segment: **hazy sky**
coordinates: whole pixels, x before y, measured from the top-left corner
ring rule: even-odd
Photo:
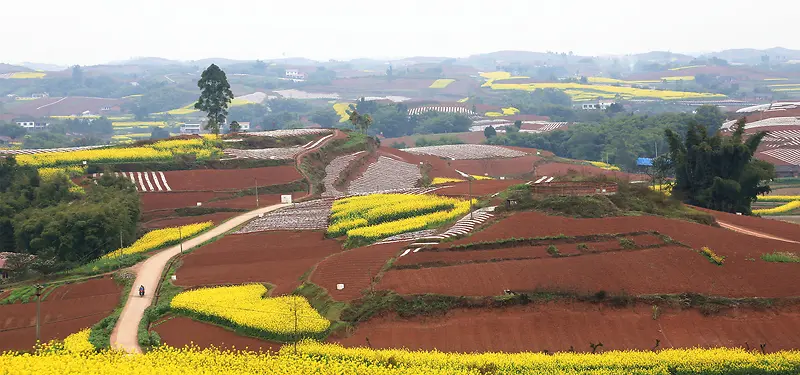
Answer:
[[[677,0],[661,1],[639,0],[490,0],[297,0],[287,1],[265,0],[252,1],[240,0],[39,0],[35,1],[4,1],[0,9],[4,15],[0,40],[0,63],[29,61],[63,64],[96,64],[135,57],[152,56],[184,60],[217,57],[240,59],[263,59],[299,56],[322,60],[361,57],[391,58],[426,55],[460,57],[478,53],[506,50],[552,51],[591,55],[636,53],[657,50],[680,52],[702,52],[732,48],[767,48],[777,46],[800,49],[796,20],[800,10],[800,0],[769,0],[756,2],[745,0]]]

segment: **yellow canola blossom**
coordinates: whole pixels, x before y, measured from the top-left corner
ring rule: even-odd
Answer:
[[[465,103],[466,102],[471,98],[468,97],[464,97],[466,98],[459,99],[457,102],[461,103]]]
[[[68,351],[74,353],[78,353],[93,352],[96,348],[89,342],[90,328],[86,328],[78,332],[70,335],[65,338],[63,342],[64,348]]]
[[[502,117],[503,115],[503,113],[498,112],[494,111],[490,111],[483,114],[487,117]]]
[[[441,89],[445,88],[456,80],[453,79],[438,79],[432,83],[429,87],[430,88],[437,89]]]
[[[433,227],[453,220],[469,212],[470,203],[459,199],[432,195],[386,194],[371,194],[373,195],[351,197],[338,200],[333,204],[329,227],[327,232],[329,236],[338,237],[346,233],[349,239],[359,243],[372,241],[384,237]]]
[[[661,192],[666,195],[669,196],[671,195],[672,185],[670,184],[662,184],[660,185],[650,186],[651,191],[652,190]]]
[[[69,178],[76,177],[86,174],[87,168],[83,166],[65,166],[63,167],[48,167],[38,168],[39,175],[43,179],[47,179],[51,178],[55,175],[63,173],[69,177]]]
[[[157,142],[151,145],[125,148],[120,147],[110,148],[103,148],[65,152],[59,152],[19,155],[15,158],[20,164],[41,167],[48,167],[64,165],[80,165],[84,161],[95,163],[132,162],[143,161],[165,161],[173,159],[176,154],[186,153],[193,154],[199,159],[208,159],[220,152],[214,142],[197,139],[184,140],[168,140]]]
[[[448,353],[433,351],[412,351],[400,349],[375,350],[364,348],[345,348],[338,345],[304,341],[297,345],[298,355],[293,354],[294,346],[284,346],[277,355],[244,351],[211,349],[159,347],[144,354],[130,354],[119,351],[105,351],[98,353],[72,353],[65,351],[42,351],[32,354],[8,353],[0,354],[0,368],[9,374],[35,374],[39,375],[84,374],[120,375],[127,374],[158,375],[214,374],[227,375],[240,374],[325,375],[451,375],[508,374],[555,375],[653,375],[676,374],[762,374],[779,375],[800,373],[800,351],[787,351],[765,354],[739,349],[668,349],[657,351],[611,351],[598,354],[576,353],[556,353],[551,355],[540,353]]]
[[[550,88],[562,90],[574,97],[579,93],[593,97],[604,97],[610,95],[615,98],[618,94],[622,99],[643,98],[654,98],[666,100],[691,99],[705,99],[724,98],[727,96],[720,94],[648,89],[620,86],[615,86],[604,84],[584,84],[567,82],[563,83],[497,83],[490,81],[482,86],[489,87],[495,90],[520,90],[533,91],[537,89],[543,89]]]
[[[454,183],[466,181],[462,179],[452,178],[434,177],[432,180],[431,184],[434,185],[450,183]]]
[[[795,200],[777,207],[765,209],[756,209],[752,210],[753,214],[764,215],[774,215],[786,213],[800,208],[800,200]]]
[[[590,161],[589,163],[594,166],[606,170],[616,171],[620,171],[620,168],[616,166],[608,164],[608,163],[597,161]]]
[[[705,65],[689,65],[691,66],[687,66],[672,68],[668,70],[672,71],[676,71],[688,69],[703,67],[707,66]]]
[[[334,112],[335,111],[340,117],[340,121],[338,122],[345,122],[349,121],[349,115],[347,112],[350,108],[351,103],[337,103],[333,105]]]
[[[484,72],[480,73],[480,77],[486,78],[490,80],[507,79],[511,78],[511,73],[503,71],[497,71],[493,72]]]
[[[217,319],[243,327],[252,328],[272,335],[276,338],[291,339],[295,333],[295,322],[297,322],[297,334],[316,336],[326,331],[330,327],[330,322],[320,315],[308,302],[304,297],[296,296],[285,296],[274,298],[263,298],[269,290],[262,284],[248,284],[247,285],[203,288],[180,293],[171,300],[170,307],[174,310],[197,314],[208,318]]]
[[[47,73],[41,72],[13,72],[15,73],[11,73],[9,77],[13,79],[40,79],[45,77]]]
[[[168,126],[168,123],[164,121],[112,121],[112,126],[115,127],[154,127],[152,126],[159,127],[164,127]]]
[[[186,225],[179,227],[172,227],[154,230],[147,233],[131,245],[127,247],[118,249],[103,256],[104,259],[113,258],[125,255],[145,252],[159,248],[168,245],[174,244],[181,240],[181,238],[186,239],[207,229],[213,226],[213,222],[209,221],[205,222]]]
[[[509,115],[509,116],[518,114],[519,112],[520,114],[520,110],[514,107],[509,107],[505,108],[502,108],[503,115]]]

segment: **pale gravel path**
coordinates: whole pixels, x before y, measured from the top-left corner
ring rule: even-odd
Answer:
[[[153,300],[153,295],[161,278],[163,270],[171,258],[180,254],[181,249],[180,245],[175,245],[160,251],[135,267],[136,279],[131,289],[130,294],[111,336],[111,347],[133,353],[141,353],[141,349],[138,344],[138,327],[146,308],[150,306]],[[273,211],[289,205],[287,204],[278,204],[254,210],[232,218],[216,227],[193,238],[183,242],[183,249],[188,250],[227,232],[236,227],[256,217],[261,214]],[[138,287],[144,284],[146,292],[144,297],[138,297]]]

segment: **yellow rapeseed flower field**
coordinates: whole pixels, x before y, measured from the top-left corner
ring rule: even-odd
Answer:
[[[763,202],[789,202],[793,201],[800,200],[800,195],[769,195],[765,196],[758,196],[756,201]]]
[[[239,326],[255,329],[273,335],[278,339],[290,339],[294,337],[296,324],[298,335],[307,336],[316,336],[326,331],[330,327],[330,322],[320,315],[308,302],[303,296],[285,296],[273,298],[265,297],[268,290],[263,284],[247,284],[247,285],[204,288],[183,292],[174,297],[170,304],[171,309],[181,312],[200,315],[207,318],[218,319]]]
[[[118,249],[103,256],[105,259],[113,258],[125,255],[145,252],[169,245],[177,243],[182,239],[187,239],[213,226],[213,221],[205,222],[190,224],[178,227],[172,227],[154,230],[147,233],[131,245],[127,247]]]
[[[345,122],[349,121],[349,116],[346,111],[349,110],[350,106],[355,104],[351,103],[335,103],[333,106],[334,111],[340,116],[340,121],[338,122]]]
[[[498,83],[490,81],[482,86],[489,87],[494,90],[518,90],[533,91],[537,89],[553,88],[561,90],[570,95],[576,100],[587,100],[586,98],[593,99],[597,97],[607,97],[614,98],[618,96],[623,99],[642,98],[653,98],[667,100],[694,99],[708,99],[725,98],[725,95],[712,93],[704,93],[638,88],[622,86],[615,86],[604,84],[584,84],[568,82],[560,83],[554,83],[550,82],[542,83]]]
[[[112,121],[112,126],[115,127],[164,127],[168,126],[168,123],[164,121],[144,121],[126,120],[124,121]]]
[[[777,207],[765,209],[756,209],[752,210],[753,214],[764,215],[777,215],[786,213],[800,208],[800,200],[795,200]]]
[[[63,342],[64,348],[68,351],[74,353],[80,353],[91,352],[95,350],[95,347],[89,342],[90,328],[86,328],[78,332],[70,335],[65,338]]]
[[[14,72],[16,73],[11,73],[10,78],[15,79],[40,79],[45,77],[47,73],[41,72]]]
[[[15,158],[20,164],[41,167],[49,167],[65,165],[80,165],[83,161],[104,163],[150,161],[165,161],[173,159],[176,154],[186,153],[193,154],[199,159],[207,159],[220,152],[216,145],[213,141],[206,141],[199,139],[160,141],[148,146],[121,148],[123,147],[109,148],[103,148],[65,152],[59,152],[19,155]]]
[[[597,161],[589,161],[590,164],[596,167],[606,170],[616,171],[620,171],[620,168],[616,166],[608,164],[608,163]]]
[[[762,354],[741,349],[669,349],[657,351],[612,351],[599,354],[569,353],[558,353],[551,355],[540,353],[446,353],[434,351],[378,350],[363,348],[344,348],[338,345],[304,341],[297,345],[298,355],[294,354],[294,346],[284,346],[277,355],[236,350],[159,347],[144,354],[130,354],[119,351],[105,351],[97,353],[72,353],[68,351],[43,350],[32,354],[7,353],[0,355],[0,368],[10,375],[23,374],[49,375],[84,374],[120,375],[127,374],[160,375],[212,374],[353,375],[455,375],[508,374],[555,375],[620,375],[713,374],[784,375],[800,373],[800,351],[790,351]]]
[[[336,237],[347,234],[348,239],[360,244],[389,236],[433,227],[456,219],[469,212],[470,202],[452,198],[432,195],[384,194],[372,194],[341,199],[334,202],[327,235]]]
[[[452,83],[455,82],[455,79],[438,79],[432,83],[429,87],[430,88],[437,89],[441,89],[445,88]]]
[[[461,179],[453,178],[434,177],[432,180],[431,184],[434,185],[449,183],[451,183],[462,182],[466,180]]]

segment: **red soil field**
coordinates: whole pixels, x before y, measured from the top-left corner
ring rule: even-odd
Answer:
[[[697,207],[692,208],[712,214],[719,221],[731,224],[748,229],[768,234],[773,236],[795,241],[800,241],[800,226],[796,224],[775,220],[757,217],[731,214],[729,213],[711,210]]]
[[[366,346],[366,336],[374,348],[402,348],[456,352],[502,351],[507,352],[569,351],[571,346],[576,352],[592,352],[589,343],[603,342],[600,351],[633,349],[650,350],[655,346],[656,339],[660,340],[659,348],[726,347],[745,347],[746,342],[753,348],[764,342],[768,352],[796,349],[800,344],[800,336],[794,334],[800,330],[800,313],[796,307],[779,311],[734,310],[714,316],[704,316],[696,310],[678,310],[664,309],[657,320],[653,320],[651,306],[643,305],[618,309],[593,304],[573,302],[551,302],[551,303],[495,309],[456,309],[441,317],[403,319],[392,316],[384,316],[360,324],[353,336],[337,340],[346,346]]]
[[[41,334],[42,341],[61,339],[84,328],[90,327],[111,313],[120,301],[121,289],[109,278],[91,280],[83,283],[62,286],[53,291],[41,304],[41,315],[42,319]],[[0,352],[8,350],[31,350],[35,343],[35,327],[36,303],[0,305]]]
[[[471,189],[473,196],[482,196],[496,193],[504,190],[513,185],[524,183],[526,181],[518,180],[510,180],[485,180],[473,181]],[[459,182],[457,183],[451,183],[443,184],[444,187],[433,192],[434,194],[446,196],[467,196],[470,190],[469,183],[465,182]]]
[[[499,249],[466,251],[420,251],[416,253],[412,253],[400,258],[392,264],[397,265],[402,265],[421,264],[435,262],[441,262],[449,264],[456,264],[460,262],[471,261],[486,261],[494,259],[513,259],[526,258],[531,259],[552,257],[547,252],[547,246],[528,246],[524,247],[519,247]]]
[[[791,264],[768,263],[760,259],[761,254],[776,251],[800,252],[800,245],[759,238],[723,229],[682,221],[647,216],[639,217],[619,217],[599,219],[578,219],[545,215],[534,212],[522,212],[508,217],[469,237],[455,241],[452,245],[517,237],[532,237],[558,235],[582,235],[656,230],[695,249],[706,246],[726,258],[723,266],[715,266],[694,250],[679,247],[608,253],[575,257],[467,265],[432,269],[389,271],[378,288],[396,290],[401,293],[443,293],[453,295],[497,295],[504,289],[530,290],[539,287],[564,289],[582,292],[594,292],[601,290],[635,293],[679,293],[692,291],[706,294],[743,297],[777,297],[796,296],[800,291],[800,285],[792,281]]]
[[[157,193],[140,193],[141,203],[143,212],[161,209],[170,209],[195,206],[197,202],[205,202],[218,196],[218,193],[210,192],[161,192]]]
[[[621,180],[632,181],[636,181],[649,180],[649,176],[616,171],[605,170],[591,165],[579,165],[563,163],[545,163],[537,166],[535,172],[537,176],[560,176],[575,173],[582,175],[605,176],[613,177]]]
[[[213,324],[195,321],[186,317],[176,316],[167,316],[160,325],[150,328],[160,335],[162,342],[170,346],[181,348],[187,345],[193,345],[203,348],[215,347],[222,349],[231,349],[235,347],[238,350],[263,351],[278,352],[282,344],[236,334],[234,332]]]
[[[369,287],[373,278],[391,257],[399,253],[404,243],[392,243],[388,244],[375,245],[348,250],[331,256],[319,263],[310,277],[310,281],[326,289],[333,299],[341,301],[356,299],[362,295],[362,291]],[[338,283],[345,283],[345,289],[340,291],[335,288]]]
[[[263,186],[289,183],[303,178],[294,166],[278,166],[274,167],[268,167],[245,169],[221,169],[215,170],[211,169],[201,170],[169,171],[163,172],[172,190],[188,190],[192,191],[209,190],[236,190],[255,187],[256,178],[259,186]]]
[[[256,209],[256,195],[249,195],[235,198],[219,200],[202,204],[205,207],[220,207],[231,208]],[[259,194],[258,199],[259,207],[261,207],[281,203],[281,194]],[[306,195],[306,192],[294,192],[290,194],[294,200]]]
[[[208,221],[212,221],[215,226],[237,215],[241,214],[241,212],[218,212],[210,214],[196,216],[174,217],[160,218],[143,223],[142,227],[149,230],[186,225]]]
[[[402,160],[409,163],[417,165],[421,162],[427,163],[431,165],[431,169],[429,173],[430,177],[462,178],[462,176],[456,172],[454,168],[450,166],[450,163],[446,160],[433,156],[414,155],[397,149],[383,146],[379,148],[381,152],[399,157]]]
[[[507,148],[513,150],[524,152],[534,155],[536,155],[538,151],[539,152],[540,156],[544,157],[545,156],[555,156],[552,152],[544,150],[540,150],[533,148],[522,147],[512,146],[503,146],[501,147]]]
[[[324,233],[309,231],[273,231],[256,233],[229,235],[220,240],[202,247],[183,258],[183,265],[178,269],[176,285],[187,287],[228,284],[238,284],[250,282],[268,282],[277,286],[270,294],[276,296],[290,293],[300,285],[300,277],[324,258],[341,251],[341,244],[334,240],[324,238]]]
[[[497,262],[422,269],[394,270],[387,272],[377,287],[381,290],[393,290],[401,294],[418,294],[431,293],[461,296],[490,296],[499,295],[506,289],[526,291],[539,289],[569,291],[584,294],[591,294],[603,290],[613,293],[648,294],[677,294],[688,292],[731,297],[783,297],[798,296],[800,288],[792,271],[794,265],[762,262],[742,262],[717,266],[694,250],[680,247],[664,247],[644,250],[595,254],[571,257]]]
[[[514,158],[506,158],[475,160],[454,160],[449,163],[454,168],[468,174],[484,176],[485,175],[496,177],[503,176],[518,175],[532,172],[534,163],[542,159],[541,157],[534,155]]]

